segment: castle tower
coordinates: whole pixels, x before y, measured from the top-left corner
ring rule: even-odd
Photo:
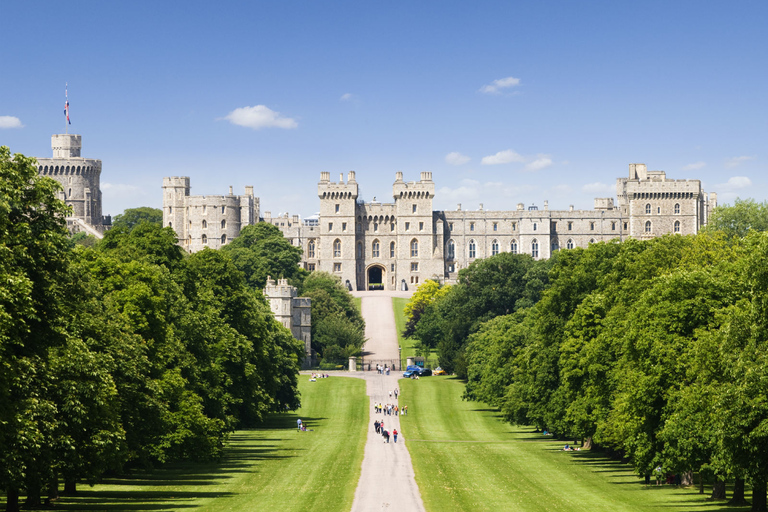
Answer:
[[[401,285],[403,280],[409,288],[414,288],[434,274],[440,275],[444,274],[442,258],[443,224],[439,223],[440,237],[435,237],[435,221],[433,221],[433,200],[435,196],[435,187],[431,172],[421,172],[419,182],[403,182],[402,173],[398,171],[393,187],[393,193],[397,223],[398,240],[397,249],[397,276]],[[433,255],[440,257],[433,266]],[[438,238],[441,245],[435,254]]]
[[[318,231],[324,242],[316,249],[319,253],[320,267],[341,278],[342,284],[352,290],[358,289],[356,274],[356,248],[357,236],[362,237],[362,218],[358,218],[356,208],[358,196],[358,185],[356,181],[354,171],[350,171],[346,184],[341,173],[338,183],[330,182],[330,172],[322,172],[320,181],[318,185],[318,196],[320,200],[320,216],[321,220]]]
[[[276,282],[269,275],[264,290],[264,295],[269,301],[271,310],[276,320],[291,331],[293,336],[304,343],[305,349],[305,357],[302,367],[308,369],[312,363],[311,334],[311,299],[307,297],[296,297],[297,289],[289,284],[286,279],[280,279]]]
[[[102,166],[102,161],[94,159],[86,159],[81,157],[82,139],[80,135],[70,134],[53,134],[51,140],[51,145],[53,152],[53,158],[37,158],[39,174],[53,178],[61,184],[63,190],[59,195],[73,211],[71,216],[67,217],[67,225],[71,232],[84,231],[101,238],[103,232],[111,223],[111,218],[102,216],[102,196],[100,188],[100,177]]]
[[[190,181],[189,177],[164,177],[163,182],[163,227],[170,227],[176,231],[178,238],[182,241],[186,239],[184,231],[186,224],[186,199],[189,195],[190,191]]]

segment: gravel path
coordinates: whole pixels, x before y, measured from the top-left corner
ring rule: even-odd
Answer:
[[[399,436],[396,445],[391,437],[388,445],[374,429],[373,420],[384,420],[386,430],[400,429],[399,416],[374,414],[373,403],[396,403],[393,396],[390,400],[389,392],[395,389],[400,374],[393,372],[388,376],[379,374],[375,371],[359,372],[366,381],[372,414],[361,473],[352,508],[352,512],[369,512],[389,510],[398,512],[425,511],[418,487],[414,479],[414,472],[405,439]],[[362,310],[366,325],[367,343],[363,349],[377,359],[398,359],[397,336],[391,302],[392,293],[381,292],[356,293],[362,298]]]

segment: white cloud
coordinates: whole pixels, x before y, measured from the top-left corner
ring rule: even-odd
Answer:
[[[470,161],[470,157],[469,157],[458,152],[451,152],[445,156],[445,162],[451,165],[459,166],[464,164]]]
[[[340,97],[340,101],[350,101],[354,99],[354,95],[351,93],[345,93]]]
[[[608,184],[600,182],[596,182],[588,184],[582,186],[582,191],[586,193],[597,194],[606,194],[615,192],[614,187]]]
[[[507,89],[511,87],[514,87],[519,85],[521,81],[519,78],[509,77],[504,78],[495,80],[490,84],[482,86],[479,91],[483,93],[490,94],[497,94],[501,93],[503,89]]]
[[[738,156],[740,157],[735,157],[728,159],[725,163],[726,168],[732,168],[738,166],[743,163],[749,161],[756,159],[752,156]]]
[[[700,161],[698,162],[692,163],[687,165],[682,168],[683,171],[697,170],[701,169],[706,166],[706,162]]]
[[[517,153],[513,150],[509,149],[510,150],[506,150],[498,152],[494,155],[483,157],[481,163],[484,165],[494,165],[510,163],[517,162],[525,162],[525,158],[521,155]]]
[[[279,112],[274,111],[263,105],[258,105],[251,107],[243,107],[235,109],[223,118],[236,125],[252,128],[257,130],[263,128],[274,127],[286,129],[291,129],[295,128],[299,125],[294,119],[282,116]]]
[[[19,118],[12,116],[0,116],[0,129],[21,128],[23,126]]]
[[[728,183],[719,184],[715,186],[715,192],[726,192],[744,189],[752,186],[752,182],[750,178],[743,176],[736,176],[729,178]]]
[[[535,172],[543,169],[553,164],[552,159],[547,155],[538,155],[536,159],[528,163],[525,167],[526,170]]]

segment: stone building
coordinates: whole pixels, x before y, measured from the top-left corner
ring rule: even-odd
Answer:
[[[666,234],[695,234],[706,224],[711,211],[716,205],[716,194],[705,194],[699,180],[669,180],[663,171],[648,171],[644,164],[630,164],[628,177],[617,179],[617,202],[612,198],[596,198],[593,210],[549,210],[546,200],[541,208],[517,204],[516,209],[503,211],[469,210],[434,211],[431,204],[436,194],[431,172],[422,172],[419,181],[404,182],[402,173],[396,173],[392,203],[364,202],[359,200],[355,173],[350,171],[346,181],[330,182],[330,173],[323,172],[317,187],[320,204],[319,222],[312,227],[293,222],[288,236],[302,246],[304,266],[309,270],[323,270],[338,276],[349,289],[408,289],[428,279],[454,283],[460,271],[476,259],[492,256],[500,252],[526,253],[537,259],[549,258],[553,251],[587,246],[595,242],[626,238],[647,239]]]
[[[259,199],[254,197],[253,186],[246,186],[244,195],[233,195],[233,190],[230,186],[228,195],[190,196],[190,177],[165,177],[163,181],[163,226],[172,227],[176,232],[180,245],[189,252],[195,252],[207,247],[218,249],[239,235],[241,229],[259,220]]]
[[[269,276],[264,291],[264,295],[269,301],[271,310],[277,321],[290,330],[295,338],[303,342],[305,347],[305,357],[302,368],[306,369],[315,364],[311,347],[311,298],[305,297],[297,297],[297,289],[289,284],[286,279],[280,279],[276,282]]]
[[[102,167],[102,160],[81,158],[82,140],[81,135],[67,134],[54,134],[51,140],[53,158],[37,158],[38,174],[57,180],[63,188],[59,193],[59,198],[72,208],[72,214],[66,218],[68,230],[73,233],[83,231],[101,238],[104,232],[111,224],[111,217],[102,215],[102,196],[100,186],[100,178]]]

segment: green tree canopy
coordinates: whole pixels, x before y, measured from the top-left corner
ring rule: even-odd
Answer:
[[[135,208],[127,209],[121,214],[116,215],[113,219],[112,224],[113,228],[124,229],[130,232],[138,225],[145,222],[162,227],[163,213],[161,209],[146,207]]]
[[[732,206],[728,204],[716,207],[712,213],[704,229],[707,231],[721,231],[731,238],[742,238],[752,231],[764,231],[768,230],[768,201],[758,203],[752,199],[741,199],[737,198]]]

